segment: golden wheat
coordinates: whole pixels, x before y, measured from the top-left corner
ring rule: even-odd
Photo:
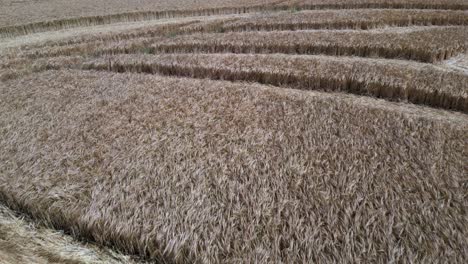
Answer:
[[[55,21],[39,22],[16,26],[2,27],[0,29],[0,37],[11,37],[47,31],[59,30],[80,27],[92,26],[109,24],[121,22],[131,22],[151,20],[173,18],[213,15],[228,14],[235,14],[242,13],[242,9],[237,8],[227,9],[221,9],[192,11],[171,11],[127,13],[105,16],[101,16],[77,18],[73,18]]]
[[[218,34],[199,34],[169,38],[162,41],[157,41],[148,48],[150,53],[167,52],[222,52],[245,53],[277,53],[300,54],[322,54],[338,56],[350,55],[366,57],[401,58],[426,62],[434,62],[446,59],[466,51],[468,44],[468,27],[446,27],[405,31],[401,32],[381,31],[315,31],[249,32]],[[127,51],[132,52],[130,47]],[[125,49],[125,45],[120,47]]]
[[[23,74],[53,69],[80,69],[146,73],[181,76],[196,78],[205,78],[238,81],[248,81],[300,89],[345,92],[407,102],[468,112],[468,93],[466,86],[468,75],[456,71],[452,71],[428,64],[390,60],[319,56],[261,55],[217,54],[181,54],[159,55],[132,55],[109,56],[93,59],[79,56],[69,57],[60,57],[38,60],[30,67],[23,67]],[[22,68],[16,68],[17,73]],[[12,76],[5,75],[5,79]]]
[[[35,229],[21,227],[24,222],[3,218],[2,203],[34,220],[87,241],[117,249],[159,263],[333,263],[354,262],[465,263],[468,258],[468,226],[466,216],[468,117],[468,72],[465,67],[468,36],[466,0],[291,0],[267,0],[260,3],[250,0],[166,1],[138,0],[139,11],[134,1],[82,0],[71,3],[60,0],[14,2],[7,0],[0,11],[0,114],[0,261],[33,262],[94,262],[100,255],[79,256],[85,247],[64,255],[70,247],[48,231],[35,235]],[[440,9],[436,10],[382,10],[389,8]],[[28,34],[64,28],[68,31]],[[87,26],[104,25],[87,31]],[[345,8],[358,10],[316,10]]]
[[[50,229],[33,222],[29,219],[17,214],[0,203],[0,263],[5,264],[30,263],[40,264],[57,263],[69,264],[90,263],[96,264],[121,263],[136,263],[127,256],[108,250],[102,249],[90,244],[78,243],[69,236],[52,229]]]
[[[235,21],[225,23],[221,28],[224,31],[279,30],[330,29],[367,29],[388,26],[403,26],[452,25],[468,25],[468,13],[463,11],[456,11],[440,10],[436,11],[428,10],[365,10],[337,10],[315,11],[307,11],[292,13],[276,13],[239,19]]]
[[[383,0],[368,0],[364,1],[356,0],[351,1],[335,0],[292,1],[272,0],[265,0],[260,4],[250,0],[225,1],[219,0],[183,3],[179,0],[176,5],[170,1],[160,1],[156,4],[150,0],[136,3],[120,3],[110,0],[103,1],[87,0],[74,1],[77,5],[56,1],[41,2],[21,2],[3,6],[2,13],[0,10],[0,37],[24,35],[39,32],[72,28],[76,27],[101,25],[120,22],[130,22],[150,20],[165,18],[178,18],[182,17],[248,13],[285,10],[343,9],[368,8],[402,8],[437,9],[468,10],[468,4],[463,0],[452,0],[438,1],[416,0],[411,1],[403,0],[390,2]],[[82,16],[84,9],[87,14],[96,14],[93,16]],[[57,15],[56,9],[67,10]],[[153,11],[155,7],[159,11]],[[140,11],[142,9],[151,11]],[[96,6],[94,9],[89,6]],[[42,13],[37,10],[44,10]],[[22,8],[18,6],[26,5]]]
[[[39,63],[38,67],[44,67],[50,69],[59,69],[68,67],[85,69],[155,73],[170,75],[238,81],[248,81],[309,90],[317,90],[338,91],[375,96],[392,100],[401,100],[413,103],[445,108],[468,112],[468,92],[465,87],[468,82],[468,76],[460,73],[447,71],[431,65],[410,62],[354,58],[341,58],[322,56],[251,55],[215,54],[205,55],[201,54],[154,55],[126,55],[114,57],[108,57],[95,60],[81,60],[77,57],[71,58],[58,58],[52,61],[48,60],[43,66]]]
[[[361,31],[298,31],[260,32],[246,32],[197,34],[168,36],[161,36],[154,38],[141,38],[117,42],[82,43],[74,45],[45,48],[26,51],[18,54],[32,58],[54,56],[65,56],[85,54],[94,55],[129,53],[184,53],[191,52],[214,53],[226,52],[231,53],[275,53],[298,54],[321,54],[337,56],[349,56],[395,58],[399,58],[424,62],[435,62],[446,59],[466,51],[468,44],[468,27],[437,27],[429,28],[425,27],[402,30],[398,29]]]
[[[9,26],[11,27],[27,25],[41,27],[54,27],[78,25],[100,25],[104,23],[108,23],[176,17],[195,16],[205,16],[209,15],[254,12],[263,10],[267,5],[272,7],[275,3],[282,2],[277,0],[265,0],[260,3],[250,0],[206,0],[202,1],[180,0],[175,1],[167,0],[162,0],[155,2],[152,0],[141,0],[137,2],[130,0],[121,0],[117,2],[113,0],[81,0],[70,3],[59,0],[37,1],[30,1],[18,2],[14,0],[3,0],[9,2],[16,2],[14,3],[4,3],[0,12],[0,26],[5,27]],[[57,10],[61,11],[59,14]]]
[[[228,18],[199,20],[193,19],[182,22],[170,22],[162,24],[149,26],[144,26],[140,28],[129,31],[114,33],[115,32],[102,34],[79,36],[61,40],[52,41],[31,45],[21,46],[21,52],[29,51],[42,50],[47,47],[47,48],[63,46],[82,45],[91,46],[96,45],[100,45],[105,42],[109,43],[130,40],[137,41],[140,39],[147,39],[159,37],[173,37],[177,35],[194,33],[199,32],[216,32],[222,30],[221,27],[225,22],[231,22],[240,19],[239,18],[232,18]]]
[[[58,228],[65,229],[77,235],[166,262],[223,262],[240,261],[244,262],[353,261],[440,261],[463,262],[468,235],[463,213],[466,149],[468,123],[465,115],[344,95],[282,90],[264,86],[144,75],[70,71],[50,71],[16,80],[11,80],[0,88],[1,165],[0,194],[3,200]]]
[[[366,8],[382,8],[405,9],[459,9],[466,10],[468,9],[468,5],[465,0],[392,0],[390,1],[382,0],[309,0],[287,0],[278,5],[288,6],[293,10],[316,9],[343,9]]]

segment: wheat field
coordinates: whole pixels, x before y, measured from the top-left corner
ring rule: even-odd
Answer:
[[[71,3],[57,0],[41,1],[6,1],[0,12],[0,263],[344,263],[367,262],[464,263],[468,262],[468,2],[460,0],[427,1],[419,0],[315,0],[259,1],[243,0],[173,1],[81,0]]]

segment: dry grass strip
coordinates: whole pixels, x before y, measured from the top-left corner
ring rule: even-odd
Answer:
[[[397,27],[410,26],[427,26],[436,25],[440,26],[455,25],[468,25],[468,12],[464,11],[436,10],[406,10],[364,9],[358,10],[321,10],[317,11],[285,12],[270,14],[254,15],[250,17],[224,23],[221,30],[226,31],[262,31],[285,30],[327,29],[368,29],[389,26]]]
[[[222,30],[222,25],[227,22],[233,22],[239,18],[229,18],[202,20],[192,20],[185,22],[177,22],[158,25],[125,32],[101,34],[97,35],[85,35],[57,41],[50,41],[33,45],[23,45],[20,49],[10,52],[6,52],[4,59],[14,60],[19,56],[24,56],[32,58],[36,57],[61,55],[61,53],[72,54],[89,53],[112,44],[134,42],[141,46],[159,39],[168,38],[172,38],[178,35],[200,32],[217,32]],[[0,66],[2,65],[2,61],[0,61]]]
[[[18,65],[11,69],[0,70],[0,80],[7,80],[35,72],[53,69],[77,69],[158,74],[197,78],[208,78],[217,80],[246,81],[298,89],[342,92],[372,96],[394,101],[401,101],[454,110],[468,113],[468,91],[466,87],[468,76],[463,72],[452,70],[436,65],[396,60],[390,60],[344,57],[297,55],[230,54],[173,54],[153,55],[131,54],[97,58],[86,58],[79,56],[50,58],[37,60],[33,62],[23,59],[16,60]]]
[[[352,1],[344,0],[286,0],[277,5],[288,6],[294,11],[316,9],[345,9],[368,8],[382,8],[405,9],[455,9],[468,10],[468,4],[463,0],[429,0],[425,1],[419,0],[394,0],[390,1],[380,0],[350,0]]]
[[[257,12],[263,10],[261,6],[254,6],[252,7],[217,8],[197,10],[180,10],[158,11],[148,11],[124,13],[119,14],[84,17],[69,18],[60,20],[54,20],[41,22],[37,22],[21,25],[15,25],[4,27],[0,27],[0,38],[11,37],[41,32],[67,29],[79,27],[85,27],[125,22],[132,22],[152,20],[174,18],[178,18],[202,16],[206,16],[232,14],[240,14],[248,12]]]
[[[225,53],[274,53],[297,54],[320,54],[336,56],[347,56],[397,58],[432,63],[450,58],[466,51],[468,46],[468,27],[416,27],[412,28],[396,28],[362,31],[358,30],[332,31],[327,30],[311,31],[244,32],[218,33],[181,35],[140,38],[133,40],[113,42],[83,43],[72,45],[20,51],[15,56],[33,58],[57,56],[84,55],[97,55],[131,53]]]
[[[122,33],[112,33],[78,37],[57,41],[52,41],[40,44],[23,47],[23,49],[41,48],[55,46],[62,46],[83,43],[92,44],[107,41],[121,41],[145,37],[168,36],[199,32],[255,31],[322,29],[370,29],[391,26],[429,26],[468,25],[468,15],[466,11],[434,10],[396,10],[374,9],[358,9],[356,10],[324,10],[293,12],[287,12],[256,14],[199,20],[194,19],[180,22],[167,23]]]
[[[101,249],[94,245],[75,242],[71,237],[59,232],[31,222],[29,219],[19,216],[4,205],[0,204],[0,263],[5,264],[30,263],[43,264],[55,263],[72,264],[82,264],[137,263],[127,257],[109,250]]]
[[[112,8],[112,4],[105,6],[101,13],[94,16],[80,17],[84,12],[79,10],[90,8],[87,6],[80,7],[79,0],[77,6],[66,6],[71,10],[67,12],[67,16],[60,19],[50,20],[50,18],[57,17],[57,14],[52,14],[50,10],[56,10],[62,3],[56,3],[55,9],[49,5],[40,18],[33,19],[38,16],[33,11],[30,5],[26,11],[20,9],[16,9],[12,12],[3,14],[4,27],[0,27],[0,37],[9,37],[47,31],[67,29],[75,27],[92,26],[123,22],[133,22],[159,19],[217,15],[290,10],[338,9],[375,8],[432,9],[468,10],[468,4],[463,0],[448,0],[440,1],[414,0],[410,1],[406,0],[400,0],[391,2],[383,0],[356,0],[352,1],[334,0],[290,1],[283,1],[270,1],[259,4],[254,1],[241,1],[237,5],[233,5],[228,2],[224,3],[221,1],[212,8],[198,8],[192,4],[189,9],[183,10],[186,6],[181,1],[179,9],[174,10],[150,11],[118,12],[118,10],[112,14],[107,14]],[[132,7],[130,2],[124,10],[128,8],[138,10],[137,6]],[[17,14],[24,13],[22,20],[18,22]],[[17,24],[30,19],[34,21],[26,24]],[[6,5],[5,10],[10,9]]]
[[[137,41],[141,39],[148,39],[160,37],[173,37],[177,35],[194,33],[209,32],[217,32],[222,31],[222,25],[225,23],[233,22],[239,19],[238,17],[230,17],[228,18],[211,19],[201,20],[190,20],[182,22],[171,22],[163,24],[151,26],[144,26],[139,29],[115,33],[114,32],[110,33],[94,35],[87,35],[74,37],[56,41],[50,41],[38,44],[21,46],[21,52],[30,52],[39,51],[45,48],[65,46],[75,46],[79,45],[84,46],[91,47],[105,43],[118,42],[130,40]]]
[[[468,90],[466,86],[468,82],[468,76],[461,73],[443,70],[432,65],[401,61],[320,56],[257,55],[211,54],[176,54],[159,56],[143,55],[126,55],[87,61],[77,61],[73,63],[67,58],[45,63],[50,68],[62,68],[67,65],[80,64],[82,69],[110,70],[120,72],[137,72],[156,73],[170,75],[238,81],[249,81],[308,90],[340,91],[364,95],[369,95],[392,100],[401,100],[413,103],[462,111],[468,113]]]
[[[443,28],[419,28],[402,32],[389,30],[389,31],[307,31],[253,32],[246,32],[219,34],[198,34],[169,38],[164,41],[158,41],[149,48],[147,48],[150,53],[166,52],[170,53],[183,52],[206,52],[217,53],[221,52],[244,53],[277,53],[300,54],[323,54],[337,56],[350,56],[396,58],[401,58],[431,63],[449,58],[455,55],[466,51],[468,46],[468,27],[447,27]]]
[[[0,83],[0,198],[57,228],[63,228],[78,236],[92,238],[100,243],[168,262],[300,262],[304,261],[325,262],[463,262],[467,259],[468,231],[466,212],[468,117],[462,114],[345,95],[304,92],[258,85],[146,75],[72,71],[50,71]]]
[[[22,50],[29,50],[42,49],[45,47],[52,47],[74,45],[86,43],[86,45],[98,45],[104,42],[116,42],[141,38],[152,38],[166,36],[174,36],[178,34],[192,33],[189,29],[192,24],[195,33],[195,30],[202,22],[198,20],[192,20],[185,22],[177,22],[145,27],[138,29],[115,33],[109,33],[94,35],[85,35],[57,41],[51,41],[34,45],[30,45],[21,47]]]

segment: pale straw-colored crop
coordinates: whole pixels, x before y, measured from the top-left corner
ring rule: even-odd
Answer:
[[[464,214],[465,201],[468,118],[462,114],[347,95],[297,91],[252,84],[128,74],[68,70],[43,72],[0,84],[0,99],[0,197],[14,208],[23,210],[55,227],[79,236],[163,262],[239,262],[365,261],[462,262],[466,259],[467,227]]]

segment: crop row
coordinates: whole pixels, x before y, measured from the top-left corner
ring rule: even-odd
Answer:
[[[317,31],[245,32],[221,34],[203,34],[180,36],[159,41],[148,47],[148,52],[155,53],[164,52],[169,53],[192,52],[202,52],[217,53],[221,52],[244,53],[276,53],[299,54],[323,54],[337,56],[349,56],[395,58],[399,58],[424,62],[434,62],[446,59],[465,51],[468,46],[468,27],[452,27],[450,28],[436,28],[398,32],[386,31]]]
[[[394,1],[390,2],[381,0],[351,1],[334,0],[330,1],[325,0],[319,1],[278,1],[278,3],[265,4],[255,4],[242,7],[226,7],[198,9],[178,10],[150,11],[128,12],[115,14],[68,18],[38,22],[34,22],[21,25],[13,25],[0,27],[0,37],[9,37],[34,33],[72,28],[77,27],[101,25],[122,22],[131,22],[161,19],[186,17],[219,15],[226,14],[237,14],[272,11],[293,10],[338,9],[377,8],[418,9],[438,9],[467,10],[468,6],[465,2],[456,0],[434,1],[415,0],[413,1]]]
[[[463,11],[440,10],[436,11],[428,10],[388,10],[362,9],[360,10],[318,10],[293,13],[287,12],[282,12],[270,14],[237,16],[198,20],[191,19],[181,22],[164,23],[152,26],[146,26],[128,31],[95,35],[81,36],[63,40],[37,44],[27,48],[39,48],[55,46],[62,46],[83,43],[91,44],[106,41],[120,41],[145,37],[168,36],[195,33],[216,33],[238,31],[259,31],[323,29],[371,29],[387,27],[430,26],[468,25],[468,13]]]
[[[468,25],[468,13],[463,11],[459,11],[439,10],[435,11],[431,10],[387,10],[383,9],[377,10],[373,9],[365,10],[326,10],[297,12],[293,13],[289,12],[283,12],[276,14],[270,14],[239,19],[231,22],[225,22],[221,29],[224,31],[241,31],[264,30],[270,31],[277,30],[294,30],[317,29],[343,29],[347,28],[354,29],[365,29],[389,26],[410,26],[414,25],[418,26],[437,25]]]
[[[294,10],[309,9],[315,9],[323,7],[327,9],[340,8],[346,9],[361,8],[384,8],[407,9],[464,9],[468,8],[468,4],[463,0],[393,0],[391,1],[381,0],[309,0],[286,0],[277,5],[291,6],[295,8]]]
[[[32,23],[21,25],[10,26],[4,27],[0,27],[0,37],[11,37],[35,33],[39,32],[59,30],[80,27],[92,26],[123,22],[131,22],[153,20],[159,19],[176,18],[200,16],[206,16],[228,14],[240,14],[248,12],[255,12],[263,10],[259,7],[252,7],[248,8],[219,8],[199,10],[188,10],[184,11],[180,10],[168,11],[153,11],[135,12],[101,16],[81,17]]]
[[[61,57],[37,61],[34,66],[35,71],[69,68],[100,70],[120,72],[132,72],[171,75],[196,78],[207,78],[219,80],[245,81],[306,90],[319,90],[350,93],[384,98],[388,100],[403,101],[465,112],[468,112],[468,95],[465,86],[468,81],[468,76],[457,72],[443,70],[435,66],[428,64],[390,60],[319,56],[259,55],[215,54],[170,54],[166,55],[124,55],[92,59],[86,59],[79,57]]]
[[[62,39],[53,41],[46,41],[46,42],[22,46],[21,48],[21,52],[37,50],[42,50],[45,48],[54,48],[66,46],[86,45],[90,46],[104,44],[102,43],[119,42],[129,40],[135,40],[147,38],[168,37],[182,34],[191,33],[191,29],[195,30],[202,23],[198,20],[189,20],[191,21],[160,24],[151,26],[147,26],[140,28],[118,32],[103,33],[94,35],[93,34],[87,35],[80,35],[75,37]]]
[[[368,95],[398,101],[402,100],[417,104],[423,104],[431,106],[468,112],[468,93],[465,88],[468,79],[467,75],[444,71],[430,65],[425,65],[395,61],[369,59],[341,58],[321,56],[245,55],[215,54],[205,55],[181,54],[173,55],[147,56],[124,56],[111,59],[111,66],[106,59],[98,63],[86,63],[81,67],[95,69],[109,69],[115,71],[131,71],[157,73],[170,75],[238,81],[249,81],[309,90],[317,90],[334,91]]]
[[[234,17],[230,18],[210,19],[203,20],[191,19],[186,19],[188,21],[163,23],[150,26],[143,26],[140,28],[118,32],[84,35],[53,41],[48,41],[40,43],[22,46],[20,54],[25,53],[35,53],[36,51],[40,53],[45,50],[59,50],[64,48],[73,50],[85,47],[90,47],[84,49],[89,49],[94,46],[97,48],[109,43],[118,42],[126,43],[130,40],[137,43],[142,41],[146,43],[153,37],[153,41],[165,37],[171,38],[178,35],[195,33],[210,32],[217,32],[222,31],[222,25],[228,22],[232,22],[238,19],[238,17]],[[14,57],[18,55],[18,51],[13,54],[9,54]]]
[[[417,28],[406,30],[395,29],[385,30],[353,31],[290,31],[268,32],[238,32],[182,35],[170,37],[142,38],[133,40],[114,42],[85,43],[60,47],[45,48],[22,52],[17,54],[31,58],[90,54],[95,55],[129,53],[234,53],[273,53],[296,54],[320,54],[338,56],[348,56],[394,58],[412,60],[431,63],[447,59],[466,51],[468,46],[468,27],[433,27],[429,28]]]

